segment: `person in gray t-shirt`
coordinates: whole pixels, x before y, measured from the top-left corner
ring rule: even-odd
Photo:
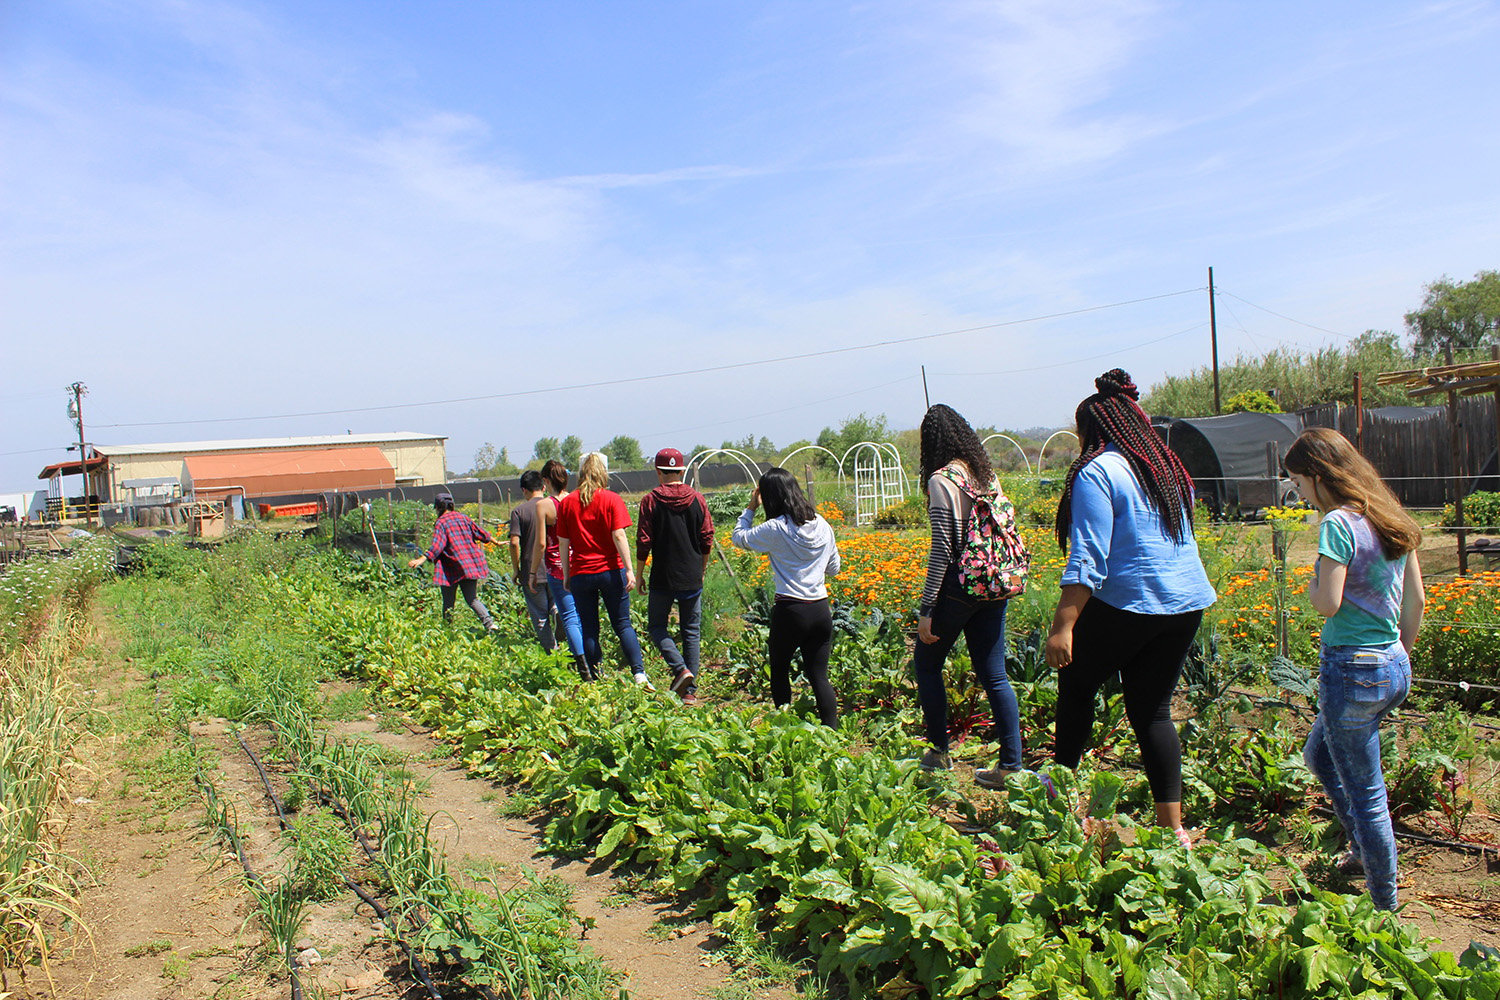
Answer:
[[[536,504],[543,494],[541,476],[536,470],[527,470],[519,479],[524,498],[513,508],[509,518],[508,538],[514,579],[525,599],[528,617],[538,642],[547,653],[555,650],[557,641],[551,623],[552,605],[544,564],[534,558],[537,534],[542,529]]]

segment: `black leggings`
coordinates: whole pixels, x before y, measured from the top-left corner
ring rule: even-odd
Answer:
[[[1091,598],[1082,610],[1073,630],[1073,661],[1059,672],[1055,757],[1058,763],[1076,768],[1092,730],[1097,692],[1108,678],[1118,672],[1122,682],[1127,716],[1139,742],[1145,771],[1156,803],[1181,802],[1181,751],[1178,733],[1171,716],[1171,701],[1181,668],[1201,622],[1203,611],[1166,615],[1141,614],[1117,609]]]
[[[773,605],[769,629],[769,663],[772,698],[777,707],[791,702],[790,670],[794,653],[802,651],[802,671],[812,687],[821,723],[831,727],[837,727],[837,697],[828,679],[827,669],[832,639],[832,622],[828,599],[806,601],[778,595]]]

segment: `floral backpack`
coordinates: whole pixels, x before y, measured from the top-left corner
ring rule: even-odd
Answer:
[[[946,467],[939,471],[972,501],[972,509],[958,561],[959,581],[964,590],[975,598],[989,600],[1006,599],[1024,592],[1032,558],[1017,528],[1014,506],[997,485],[993,491],[977,492],[959,471]]]

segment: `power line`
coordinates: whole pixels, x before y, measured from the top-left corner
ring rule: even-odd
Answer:
[[[1260,305],[1231,292],[1218,288],[1218,294],[1231,297],[1261,311],[1295,324],[1349,340],[1355,340],[1355,336],[1302,321]]]
[[[959,372],[937,373],[945,377],[978,376],[985,377],[1025,373],[1055,369],[1115,356],[1188,334],[1202,329],[1205,324],[1201,321],[1183,330],[1112,351],[1099,354],[1046,365],[987,372]]]
[[[661,437],[672,434],[685,433],[771,416],[854,396],[918,379],[918,375],[908,375],[891,381],[855,390],[837,395],[804,402],[787,407],[755,414],[744,415],[733,419],[689,427],[648,433],[645,437]]]
[[[11,457],[24,455],[50,453],[55,453],[60,450],[63,450],[65,446],[58,446],[51,448],[35,449],[0,453],[0,457]]]
[[[429,401],[255,416],[100,424],[95,427],[121,428],[191,425],[286,419],[385,411],[496,400],[637,383],[743,369],[791,361],[805,360],[937,339],[1074,316],[1200,292],[1201,287],[1071,310],[934,333],[889,339],[844,347],[677,371],[541,388]]]

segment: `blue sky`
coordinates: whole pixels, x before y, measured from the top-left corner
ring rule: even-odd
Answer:
[[[1500,266],[1498,6],[1494,3],[798,2],[732,3],[180,2],[173,0],[13,0],[0,7],[0,331],[11,362],[0,412],[0,489],[26,489],[72,437],[62,386],[84,380],[90,441],[115,443],[396,430],[445,433],[456,470],[487,440],[525,460],[538,437],[578,434],[589,447],[628,433],[649,450],[760,434],[784,445],[862,410],[914,427],[922,414],[921,364],[933,392],[981,425],[1063,425],[1099,370],[1121,364],[1143,385],[1208,362],[1207,298],[1200,289],[1212,264],[1221,291],[1221,355],[1330,342],[1370,328],[1397,329],[1429,280]],[[906,343],[685,377],[442,405],[408,406],[755,361],[894,340]],[[275,419],[271,415],[394,406],[405,408]]]

